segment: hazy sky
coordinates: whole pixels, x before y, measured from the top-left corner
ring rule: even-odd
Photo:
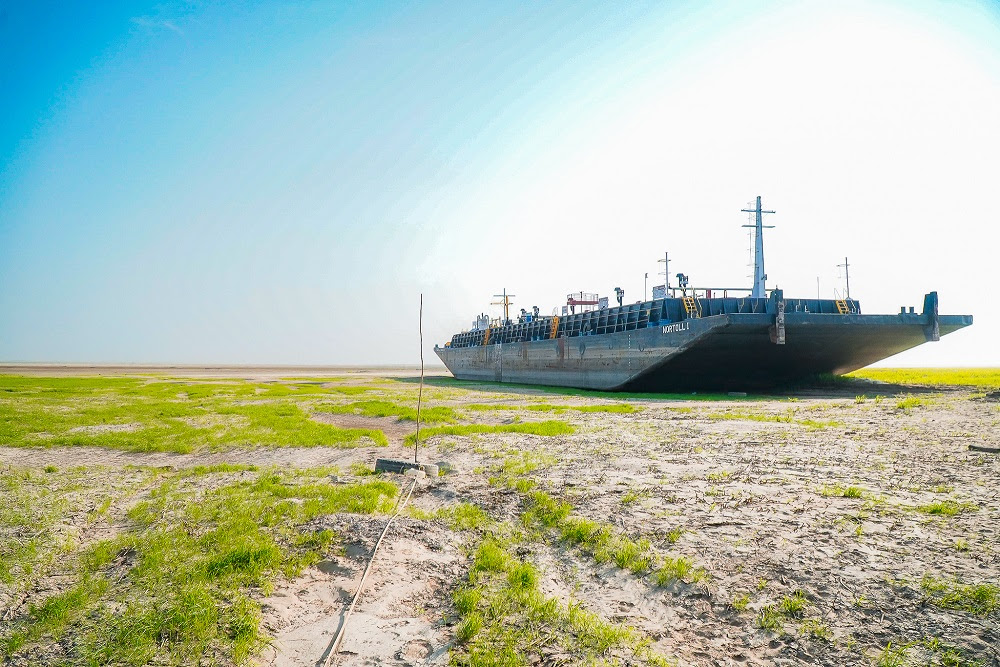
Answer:
[[[867,312],[896,312],[938,289],[943,313],[973,313],[975,326],[890,360],[895,365],[1000,365],[1000,269],[1000,3],[984,2],[362,3],[18,3],[0,2],[0,360],[352,364],[415,362],[418,294],[425,293],[425,353],[473,320],[503,288],[517,295],[515,305],[551,311],[569,292],[625,289],[627,302],[642,298],[644,272],[651,287],[664,249],[697,286],[750,286],[749,247],[741,208],[759,193],[776,212],[766,239],[768,284],[805,298],[844,287],[836,266],[849,256],[852,294]]]

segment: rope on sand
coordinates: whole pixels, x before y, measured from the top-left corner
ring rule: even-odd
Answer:
[[[387,522],[380,536],[375,544],[371,557],[363,573],[357,589],[338,632],[332,643],[328,648],[325,657],[321,658],[318,664],[324,667],[328,667],[339,652],[340,645],[345,635],[347,625],[363,590],[366,580],[374,562],[379,548],[393,522],[404,508],[410,497],[417,483],[417,477],[414,476],[404,498],[397,504],[394,512]],[[420,346],[420,381],[417,405],[415,442],[414,443],[414,464],[418,461],[421,403],[424,380],[423,338],[422,331],[423,295],[421,292],[420,299],[418,327]]]
[[[393,514],[389,519],[376,543],[369,561],[365,568],[357,589],[338,632],[328,650],[325,658],[319,663],[324,667],[328,667],[338,652],[341,643],[345,635],[346,627],[364,588],[366,580],[375,560],[377,552],[391,525],[404,508],[410,497],[417,481],[416,477],[414,477],[405,496],[401,502],[397,502],[396,508]]]

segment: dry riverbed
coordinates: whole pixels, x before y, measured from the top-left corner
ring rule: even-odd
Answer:
[[[228,377],[0,378],[0,655],[6,665],[202,663],[284,665],[550,664],[835,665],[1000,665],[1000,454],[982,450],[1000,447],[1000,393],[986,389],[875,385],[854,381],[783,396],[620,396],[460,383],[436,375],[425,388],[420,458],[452,467],[439,477],[417,481],[407,504],[383,543],[338,653],[329,650],[384,524],[408,490],[409,477],[369,474],[376,457],[411,458],[417,386],[411,374],[377,372],[294,378],[263,374],[244,381],[235,371]]]

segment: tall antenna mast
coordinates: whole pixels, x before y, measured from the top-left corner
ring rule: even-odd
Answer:
[[[843,264],[836,265],[840,268],[843,267],[845,272],[846,290],[846,299],[850,299],[849,274],[849,266],[847,257],[845,255],[845,260]]]
[[[755,298],[762,298],[766,297],[765,282],[767,277],[764,271],[763,228],[773,228],[773,225],[762,225],[762,214],[774,214],[776,212],[762,210],[761,197],[757,196],[755,209],[740,209],[744,212],[756,214],[754,225],[743,225],[743,227],[750,227],[755,229],[754,281],[751,296]]]
[[[502,294],[494,294],[494,298],[502,299],[502,301],[495,301],[490,304],[493,305],[502,305],[504,309],[504,324],[510,323],[509,312],[509,308],[511,304],[511,300],[517,295],[508,295],[505,288]]]

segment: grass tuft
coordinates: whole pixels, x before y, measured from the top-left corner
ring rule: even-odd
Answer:
[[[969,503],[960,503],[949,500],[945,500],[915,507],[917,511],[931,515],[942,516],[953,516],[965,512],[978,510],[978,507]]]
[[[987,616],[1000,610],[1000,586],[989,583],[965,585],[958,582],[947,582],[927,575],[921,581],[921,587],[931,603],[941,608],[962,610],[980,616]]]
[[[664,558],[660,567],[656,573],[656,581],[659,586],[667,586],[677,581],[682,581],[692,577],[698,570],[690,559],[685,557],[672,557],[668,556]],[[700,579],[700,577],[695,577],[695,579]]]
[[[778,604],[777,611],[783,616],[791,618],[802,618],[806,604],[806,600],[805,593],[801,591],[795,591],[792,595],[784,597]]]
[[[845,487],[837,484],[825,485],[820,488],[820,495],[828,497],[840,497],[856,499],[864,497],[865,491],[863,488],[856,486],[849,486]]]
[[[537,491],[530,494],[530,509],[524,514],[525,521],[537,520],[545,527],[556,527],[567,518],[573,508],[569,503],[557,501],[544,492]]]
[[[926,400],[912,395],[907,395],[900,399],[896,404],[896,409],[909,413],[914,408],[928,404]]]
[[[755,625],[759,628],[766,630],[782,632],[783,628],[783,623],[781,615],[772,605],[765,605],[758,613],[755,619]]]
[[[894,647],[890,641],[876,658],[876,663],[877,667],[905,667],[908,663],[907,646],[898,646]]]

